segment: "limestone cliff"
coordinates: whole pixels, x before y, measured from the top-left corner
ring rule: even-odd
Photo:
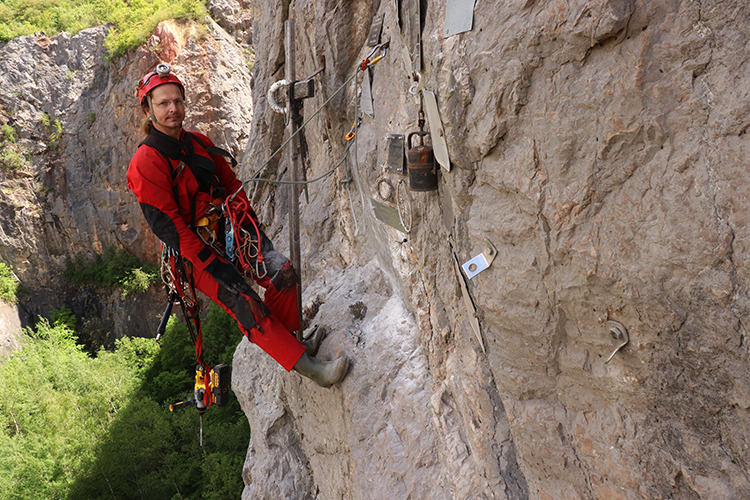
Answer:
[[[315,320],[335,332],[323,347],[329,356],[342,349],[354,358],[352,372],[340,387],[327,391],[279,370],[243,340],[235,357],[235,388],[250,419],[253,437],[245,469],[246,498],[428,498],[740,498],[750,496],[750,375],[745,320],[748,311],[747,184],[743,166],[748,149],[747,22],[750,9],[744,2],[647,2],[632,0],[558,2],[477,2],[471,31],[447,37],[445,2],[423,2],[421,86],[435,93],[453,169],[440,172],[438,192],[408,194],[415,222],[407,235],[373,217],[372,200],[397,189],[401,177],[384,169],[387,136],[416,130],[418,103],[407,91],[413,82],[407,2],[292,2],[287,10],[273,2],[255,1],[253,31],[257,49],[255,109],[251,142],[269,154],[281,140],[282,120],[268,109],[264,95],[270,84],[283,77],[283,20],[293,17],[297,27],[297,78],[313,73],[322,54],[329,64],[316,83],[317,96],[303,103],[306,118],[334,93],[371,49],[366,43],[373,16],[384,15],[381,39],[391,39],[388,55],[371,70],[374,117],[364,116],[349,163],[328,179],[310,186],[310,203],[302,202],[305,301],[318,304]],[[359,97],[353,82],[305,130],[310,153],[309,179],[324,173],[341,158]],[[472,328],[453,255],[461,265],[485,249],[488,239],[498,251],[491,267],[466,282],[480,321],[481,343]],[[284,194],[258,186],[254,192],[267,221],[278,227],[284,220]],[[626,329],[630,341],[606,363],[618,344],[611,335]],[[368,309],[363,319],[348,310],[360,300]]]
[[[253,434],[244,470],[245,498],[744,498],[750,496],[750,374],[745,322],[749,306],[748,187],[742,166],[748,147],[747,23],[750,7],[740,1],[645,1],[636,0],[475,2],[471,30],[448,36],[460,12],[445,8],[455,2],[421,2],[391,1],[221,2],[210,7],[219,21],[203,36],[176,22],[163,23],[139,52],[108,63],[102,45],[107,27],[47,39],[19,38],[0,47],[0,120],[15,127],[32,166],[2,176],[0,255],[35,293],[27,306],[34,311],[57,296],[44,290],[67,256],[118,244],[150,259],[158,249],[123,181],[127,163],[140,138],[132,91],[137,80],[160,59],[172,64],[189,87],[189,123],[241,156],[240,177],[250,179],[285,139],[284,118],[270,110],[265,91],[284,76],[284,20],[295,18],[297,78],[313,73],[324,55],[327,69],[315,78],[316,96],[303,102],[309,180],[338,167],[301,196],[303,300],[310,323],[330,329],[320,356],[346,352],[354,361],[348,378],[334,389],[322,389],[295,374],[287,374],[244,339],[234,357],[233,388],[248,417]],[[409,89],[434,93],[451,164],[439,172],[436,192],[409,192],[407,179],[387,168],[387,136],[416,131],[420,100]],[[288,189],[261,182],[248,188],[263,223],[282,251],[287,249]],[[372,48],[366,44],[374,16],[384,16],[380,41],[390,40],[386,56],[369,70],[372,115],[364,114],[354,142],[345,141],[359,106],[368,101],[362,77],[346,82]],[[492,266],[470,279],[458,268],[489,247],[494,246]],[[289,169],[288,148],[261,172],[263,177],[285,178]],[[140,331],[154,329],[154,312],[112,319],[114,325],[136,322]],[[137,309],[111,298],[99,315],[127,314]],[[243,47],[251,33],[256,55],[252,77]],[[399,231],[398,209],[412,217],[411,232]],[[417,69],[410,58],[419,33],[423,63]],[[609,359],[622,341],[611,336],[626,330],[630,341]],[[50,142],[56,119],[63,134]],[[439,138],[437,124],[428,119],[427,129]]]
[[[133,54],[108,62],[104,42],[107,26],[85,30],[73,36],[64,33],[51,38],[30,36],[17,38],[0,47],[0,123],[15,129],[15,146],[27,165],[20,168],[3,170],[0,197],[0,258],[14,267],[26,292],[21,303],[25,323],[65,303],[93,330],[111,332],[110,337],[153,334],[163,302],[161,289],[150,296],[123,300],[117,292],[103,298],[96,290],[71,290],[61,284],[60,275],[67,259],[82,254],[94,255],[112,244],[156,263],[160,245],[144,224],[140,208],[127,188],[124,174],[142,135],[135,91],[136,82],[161,60],[171,64],[192,91],[187,98],[191,111],[186,126],[211,135],[215,141],[239,156],[247,142],[246,125],[252,117],[251,78],[245,50],[213,21],[203,31],[190,24],[174,21],[160,24],[146,44]]]

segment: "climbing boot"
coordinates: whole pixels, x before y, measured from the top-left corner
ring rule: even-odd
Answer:
[[[327,336],[327,329],[324,327],[315,327],[314,331],[307,339],[300,341],[306,348],[306,354],[310,356],[315,356],[323,339]]]
[[[346,375],[348,371],[350,362],[348,356],[342,356],[332,361],[320,361],[304,352],[293,368],[297,372],[313,381],[322,387],[328,387],[342,380]]]

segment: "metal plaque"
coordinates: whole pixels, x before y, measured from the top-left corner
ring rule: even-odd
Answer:
[[[472,30],[473,24],[473,15],[475,0],[446,0],[445,23],[444,37],[446,38],[456,34]]]
[[[439,112],[436,97],[433,91],[423,90],[425,109],[429,126],[434,154],[436,161],[447,171],[451,171],[451,166],[447,144],[445,138],[445,134]]]
[[[405,163],[404,159],[405,149],[405,136],[402,134],[391,134],[387,136],[387,158],[386,163],[390,172],[402,175],[405,175]]]
[[[420,0],[399,0],[399,10],[401,26],[406,40],[407,49],[411,63],[411,70],[417,72],[422,70],[421,28],[421,17]]]
[[[365,68],[364,73],[361,90],[360,103],[360,107],[363,113],[364,113],[371,117],[374,117],[374,110],[371,86],[370,68]]]
[[[397,209],[381,202],[371,198],[371,207],[376,218],[403,233],[407,233],[407,231],[401,223],[401,218]]]
[[[371,24],[368,36],[367,45],[373,47],[379,44],[382,28],[384,16],[383,14],[379,14],[374,16]]]

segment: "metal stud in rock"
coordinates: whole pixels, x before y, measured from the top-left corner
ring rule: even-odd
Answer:
[[[613,342],[616,346],[614,350],[605,362],[605,364],[609,362],[619,350],[629,342],[629,335],[626,327],[618,321],[614,320],[609,320],[607,323],[608,332]]]

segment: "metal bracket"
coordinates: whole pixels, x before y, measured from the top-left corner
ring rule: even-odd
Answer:
[[[387,155],[386,164],[390,172],[402,175],[405,175],[405,166],[404,162],[405,146],[405,136],[402,134],[391,134],[387,136]]]
[[[317,69],[310,75],[303,80],[295,81],[292,90],[292,95],[294,100],[299,100],[314,97],[315,93],[314,86],[314,82],[313,78],[325,70],[326,66],[325,55],[319,56],[320,67]]]
[[[629,335],[625,326],[617,320],[609,320],[607,323],[608,332],[612,340],[616,344],[616,348],[605,362],[605,364],[609,362],[619,350],[629,342]]]
[[[486,248],[478,255],[468,261],[461,266],[468,278],[471,279],[481,272],[490,267],[496,256],[497,251],[493,244],[488,240],[486,243]]]

